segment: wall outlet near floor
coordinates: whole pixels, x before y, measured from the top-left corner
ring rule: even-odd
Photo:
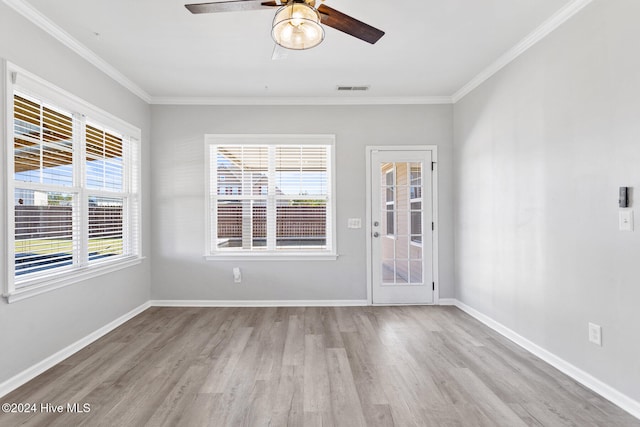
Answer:
[[[598,325],[592,323],[588,323],[589,331],[589,341],[599,346],[602,346],[601,327],[602,326]]]
[[[241,272],[239,267],[234,267],[233,269],[233,273],[234,283],[241,283],[242,279]]]

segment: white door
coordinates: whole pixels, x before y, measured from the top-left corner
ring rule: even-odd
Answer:
[[[378,150],[372,149],[370,153],[371,191],[371,246],[371,280],[372,302],[376,304],[428,304],[434,301],[433,251],[432,150]]]

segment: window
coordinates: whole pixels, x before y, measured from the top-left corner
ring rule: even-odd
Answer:
[[[383,210],[386,215],[383,226],[383,233],[390,238],[395,238],[409,233],[411,243],[418,246],[422,244],[422,163],[411,163],[399,162],[397,163],[384,163],[382,167]]]
[[[391,169],[385,173],[385,184],[386,192],[385,190],[386,197],[385,201],[386,207],[386,236],[395,236],[395,170]]]
[[[206,141],[208,160],[209,206],[207,216],[210,234],[207,251],[208,256],[218,259],[225,256],[281,257],[317,256],[335,258],[335,246],[333,184],[333,136],[318,135],[310,136],[282,135],[278,136],[208,135]]]
[[[412,163],[410,166],[410,224],[411,242],[417,244],[422,244],[422,165],[419,163]]]
[[[9,109],[8,119],[14,123],[6,138],[13,146],[13,150],[7,150],[7,180],[9,191],[6,231],[9,251],[7,266],[8,285],[6,291],[10,301],[20,299],[56,287],[139,261],[140,256],[139,199],[138,192],[139,170],[138,144],[140,131],[23,71],[8,65],[8,70],[15,77],[7,92]]]

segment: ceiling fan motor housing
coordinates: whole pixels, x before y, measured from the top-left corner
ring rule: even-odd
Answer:
[[[288,3],[277,11],[273,21],[272,32],[272,37],[277,44],[287,49],[302,50],[313,48],[323,41],[324,37],[324,30],[320,24],[320,15],[316,9],[303,0],[293,0]]]

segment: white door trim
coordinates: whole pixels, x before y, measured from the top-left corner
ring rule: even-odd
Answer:
[[[434,286],[433,299],[433,305],[439,305],[439,285],[438,262],[438,232],[439,228],[438,213],[438,184],[437,177],[438,166],[437,145],[402,145],[400,146],[367,146],[366,149],[366,214],[365,218],[366,230],[367,301],[369,305],[373,305],[372,286],[373,286],[372,269],[372,229],[371,222],[372,214],[371,185],[372,179],[371,156],[373,152],[380,151],[431,151],[434,164],[432,175],[432,216],[434,224],[433,237],[432,265]]]

